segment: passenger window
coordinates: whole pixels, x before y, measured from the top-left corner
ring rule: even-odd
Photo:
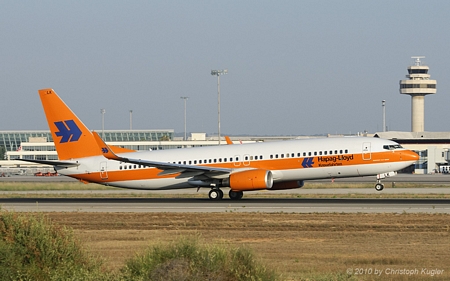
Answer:
[[[317,154],[317,152],[314,152],[315,157]]]
[[[308,156],[311,156],[313,154],[310,152],[308,152]]]

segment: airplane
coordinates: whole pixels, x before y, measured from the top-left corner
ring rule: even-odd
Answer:
[[[392,141],[378,138],[358,137],[321,138],[254,143],[235,145],[227,141],[228,145],[205,147],[151,151],[137,151],[106,144],[96,132],[89,130],[56,93],[53,89],[40,89],[39,93],[42,104],[58,155],[58,160],[23,160],[44,164],[53,165],[56,172],[79,180],[85,183],[94,183],[122,188],[150,190],[159,190],[193,188],[210,188],[209,199],[218,200],[223,198],[222,187],[230,187],[229,198],[233,200],[241,200],[244,192],[259,190],[279,190],[301,188],[306,180],[369,176],[377,175],[375,190],[382,191],[384,187],[380,179],[394,174],[398,171],[411,165],[420,158],[417,154]]]

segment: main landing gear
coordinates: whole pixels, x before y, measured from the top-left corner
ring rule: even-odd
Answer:
[[[229,192],[229,196],[231,200],[240,200],[243,196],[243,192],[241,191],[236,191],[230,190]]]
[[[218,188],[213,188],[215,189],[211,189],[209,193],[209,198],[212,200],[221,200],[223,198],[223,194],[222,190]]]
[[[212,200],[220,200],[223,198],[223,194],[224,195],[222,190],[218,188],[214,188],[210,190],[209,194],[209,198]],[[240,200],[243,196],[243,192],[241,191],[236,191],[230,190],[229,192],[229,196],[231,200]]]

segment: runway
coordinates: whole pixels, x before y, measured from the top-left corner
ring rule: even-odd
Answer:
[[[41,212],[198,212],[203,213],[232,212],[256,212],[275,213],[279,212],[290,213],[398,213],[450,213],[450,199],[303,199],[288,199],[254,198],[235,201],[225,199],[220,201],[212,201],[208,199],[158,198],[0,198],[0,205],[7,210]]]
[[[63,212],[262,212],[273,213],[277,212],[296,213],[322,213],[326,212],[347,213],[450,213],[450,199],[386,199],[382,198],[372,199],[308,199],[308,194],[374,194],[378,195],[389,194],[415,194],[419,196],[429,194],[450,194],[450,175],[437,174],[433,175],[409,175],[402,174],[383,180],[386,187],[381,193],[372,188],[348,188],[298,189],[278,191],[274,191],[274,194],[287,194],[289,198],[251,198],[251,193],[245,195],[241,201],[234,201],[227,199],[219,201],[212,201],[207,198],[208,189],[203,188],[198,192],[204,194],[205,198],[182,198],[187,194],[191,195],[197,193],[196,189],[156,191],[119,189],[105,190],[70,190],[48,191],[0,191],[0,194],[15,194],[14,198],[0,198],[0,205],[2,209],[22,211]],[[0,182],[15,181],[37,181],[50,182],[75,180],[65,177],[36,177],[16,176],[18,177],[0,178]],[[419,183],[423,188],[392,188],[392,182],[408,182]],[[374,177],[360,177],[348,179],[336,179],[335,182],[376,182]],[[132,198],[146,193],[161,194],[170,194],[179,198]],[[89,194],[95,195],[99,193],[102,198],[75,198],[79,194],[84,197]],[[60,197],[68,196],[72,198],[42,198],[46,193],[52,197],[56,194]],[[37,198],[18,198],[24,194],[36,194]],[[307,181],[306,185],[311,182],[332,183],[328,179],[318,181]],[[302,198],[291,198],[294,193]],[[107,198],[119,195],[123,198]],[[224,188],[224,193],[227,194],[228,190]],[[442,187],[427,187],[437,185]]]

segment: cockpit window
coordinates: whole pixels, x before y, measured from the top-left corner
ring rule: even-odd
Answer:
[[[383,145],[383,149],[390,150],[400,149],[403,148],[401,145],[397,144],[393,145]]]

